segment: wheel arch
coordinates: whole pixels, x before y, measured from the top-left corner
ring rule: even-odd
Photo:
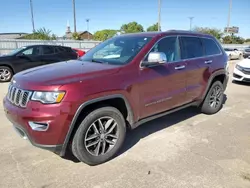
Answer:
[[[97,98],[87,101],[80,105],[75,114],[72,120],[65,138],[62,149],[60,153],[60,156],[64,156],[68,146],[74,134],[74,133],[78,126],[77,125],[77,121],[80,117],[82,111],[83,113],[85,108],[86,110],[88,106],[96,104],[97,105],[96,107],[100,106],[104,104],[109,104],[108,101],[116,99],[122,100],[124,102],[127,112],[127,116],[126,120],[130,126],[134,124],[134,115],[130,104],[125,96],[121,94],[113,94],[115,95],[110,95],[98,98]]]
[[[15,73],[15,72],[12,66],[8,64],[0,64],[0,66],[4,66],[10,68],[11,69],[13,74]]]
[[[225,70],[221,70],[214,72],[210,77],[208,81],[207,86],[202,96],[202,101],[204,100],[209,90],[214,82],[218,80],[221,81],[224,87],[224,89],[226,89],[227,81],[228,83],[228,78],[227,74]]]

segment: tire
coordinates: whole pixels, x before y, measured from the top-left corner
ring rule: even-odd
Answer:
[[[207,94],[206,97],[201,106],[201,112],[205,114],[214,114],[218,112],[222,107],[223,103],[223,97],[224,91],[223,84],[219,81],[215,81],[212,85]],[[218,91],[219,90],[220,90],[220,94],[217,94],[216,98],[214,98],[215,94],[214,92]]]
[[[120,111],[113,107],[102,107],[95,110],[88,114],[79,126],[73,138],[72,148],[72,152],[78,160],[92,166],[100,164],[105,162],[109,160],[116,155],[119,150],[122,146],[125,138],[126,132],[126,124],[122,114],[121,115]],[[101,129],[100,121],[101,121],[104,129]],[[110,122],[110,125],[108,126],[107,122]]]
[[[232,58],[231,53],[228,57],[228,59],[229,61],[233,59]]]
[[[8,82],[12,79],[13,75],[13,73],[12,69],[6,66],[0,66],[0,82]]]
[[[243,59],[243,55],[241,54],[240,54],[238,59],[240,60]]]

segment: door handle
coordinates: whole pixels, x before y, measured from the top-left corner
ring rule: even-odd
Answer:
[[[176,65],[175,70],[180,70],[185,68],[185,65],[181,65],[183,66],[177,66]]]
[[[208,60],[203,63],[207,64],[211,64],[212,62],[212,60]]]

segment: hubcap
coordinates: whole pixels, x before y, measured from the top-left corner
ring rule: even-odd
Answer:
[[[210,96],[210,98],[209,103],[212,108],[216,108],[220,105],[222,98],[221,99],[222,94],[222,90],[221,87],[217,86],[215,87],[214,87]]]
[[[96,156],[103,155],[110,151],[115,145],[117,141],[119,135],[118,134],[118,130],[117,123],[113,118],[109,117],[101,117],[93,123],[90,126],[87,131],[85,136],[84,143],[85,147],[90,154]]]
[[[11,75],[10,71],[6,69],[0,69],[0,80],[2,81],[6,81],[10,79]]]

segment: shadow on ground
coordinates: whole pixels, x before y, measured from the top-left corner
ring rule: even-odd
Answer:
[[[152,134],[167,128],[180,122],[184,121],[197,115],[200,113],[198,108],[196,107],[190,107],[173,113],[162,117],[151,121],[141,125],[135,129],[133,130],[128,130],[127,133],[125,141],[120,151],[115,157],[121,155],[128,150],[136,145],[140,140],[141,139],[146,137]],[[74,162],[80,162],[70,153],[72,152],[68,152],[67,157],[66,155],[65,159],[70,160]],[[227,97],[224,93],[223,104],[224,105],[227,99]]]

